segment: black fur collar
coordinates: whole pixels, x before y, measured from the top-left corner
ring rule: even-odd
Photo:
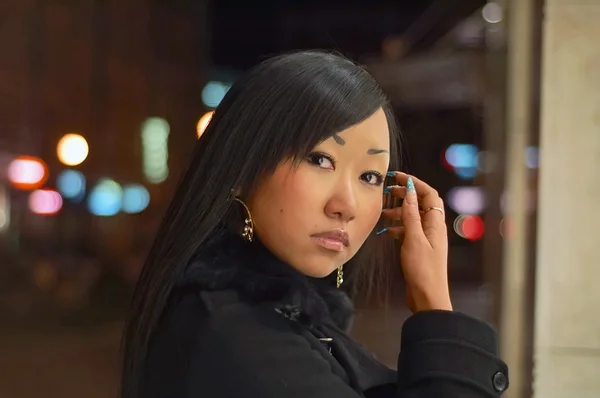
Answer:
[[[307,277],[276,258],[257,239],[250,244],[237,235],[228,235],[208,253],[198,257],[189,266],[182,281],[183,285],[195,285],[204,290],[216,290],[233,289],[245,299],[252,301],[276,301],[276,310],[295,320],[311,325],[332,321],[340,328],[347,331],[351,326],[354,310],[351,301],[345,292],[335,287],[329,278],[321,279]]]

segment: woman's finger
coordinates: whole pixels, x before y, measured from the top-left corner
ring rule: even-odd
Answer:
[[[405,231],[406,236],[412,236],[417,238],[424,237],[423,227],[421,223],[421,217],[418,206],[417,195],[413,181],[411,177],[408,177],[406,184],[406,195],[401,210],[402,221]]]
[[[416,177],[407,174],[402,172],[393,172],[396,179],[401,185],[407,185],[409,177],[413,182],[420,203],[423,208],[427,208],[438,205],[436,199],[440,197],[437,191],[429,185]]]
[[[396,185],[392,185],[384,188],[384,194],[389,195],[403,199],[405,198],[406,194],[406,187],[404,186]]]
[[[386,209],[382,210],[382,216],[394,221],[401,221],[402,219],[402,208],[400,207],[396,207],[394,208]]]
[[[423,211],[421,216],[423,229],[429,233],[435,230],[439,232],[446,231],[445,222],[445,213],[443,201],[439,196],[436,190],[423,181],[415,177],[402,172],[394,172],[394,176],[399,183],[402,183],[410,178],[413,181],[419,202]]]
[[[382,235],[380,234],[385,234],[395,239],[403,240],[404,238],[405,232],[405,228],[401,226],[393,226],[395,227],[391,227],[385,228],[377,233],[377,234]]]

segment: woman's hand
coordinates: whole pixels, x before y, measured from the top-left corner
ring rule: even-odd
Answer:
[[[400,185],[390,190],[390,194],[404,199],[401,207],[383,210],[382,214],[390,219],[402,221],[402,226],[388,228],[386,234],[403,240],[400,254],[401,266],[407,286],[407,304],[412,312],[431,310],[452,310],[449,291],[447,265],[448,249],[448,240],[443,201],[435,190],[421,180],[401,172],[393,172],[394,176]],[[420,203],[422,211],[419,210]]]

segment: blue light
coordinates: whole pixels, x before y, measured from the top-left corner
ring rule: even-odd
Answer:
[[[150,200],[150,196],[148,190],[143,186],[139,184],[133,184],[124,187],[123,191],[122,206],[122,211],[129,214],[139,213],[146,209],[149,204]]]
[[[463,167],[459,168],[455,168],[454,171],[456,175],[460,178],[464,180],[472,179],[477,175],[478,171],[476,167]]]
[[[448,164],[455,168],[476,168],[478,161],[478,149],[476,146],[469,144],[454,144],[449,146],[445,153],[445,157]]]
[[[121,207],[123,193],[119,184],[112,180],[108,179],[101,179],[98,183],[92,190],[88,198],[88,207],[91,213],[98,216],[114,216],[120,211]]]
[[[202,91],[202,99],[205,105],[210,108],[216,108],[220,103],[229,89],[230,87],[220,82],[214,81],[209,81],[206,85]]]
[[[74,170],[64,170],[57,176],[57,188],[63,197],[71,200],[75,202],[78,202],[82,200],[85,194],[86,186],[86,180],[81,172]]]
[[[531,146],[526,149],[525,156],[525,161],[528,168],[533,169],[537,169],[539,166],[539,148],[538,148],[534,146]]]

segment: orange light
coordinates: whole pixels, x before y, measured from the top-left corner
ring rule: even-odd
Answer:
[[[48,168],[44,161],[36,157],[23,155],[16,158],[9,164],[8,171],[8,176],[9,180],[14,187],[21,190],[32,190],[40,188],[45,183],[48,178],[49,173]]]
[[[205,131],[209,124],[211,120],[214,113],[214,111],[210,111],[206,113],[199,119],[197,126],[197,137],[200,138]]]

